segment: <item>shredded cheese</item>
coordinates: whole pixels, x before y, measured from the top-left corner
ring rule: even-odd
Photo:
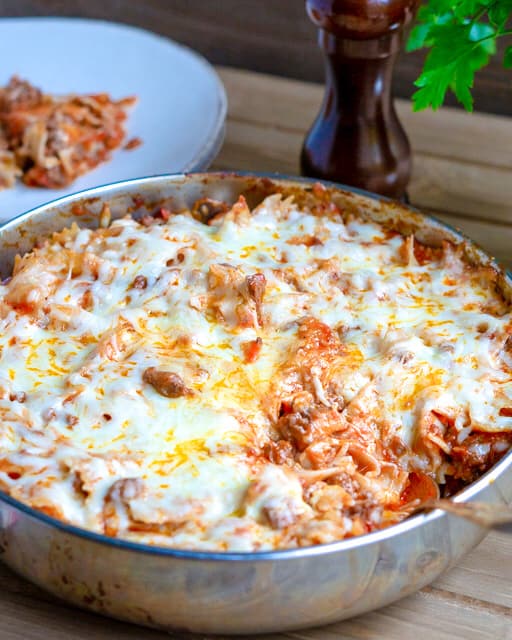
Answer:
[[[369,220],[318,215],[274,194],[250,212],[243,198],[231,209],[226,206],[206,223],[186,212],[139,222],[128,216],[94,230],[71,227],[17,261],[12,279],[0,286],[0,488],[19,499],[58,518],[107,535],[148,543],[189,549],[244,550],[283,548],[327,542],[384,527],[406,517],[417,478],[425,496],[429,486],[457,487],[476,478],[508,449],[512,440],[512,319],[509,306],[494,289],[492,271],[466,265],[458,248],[448,244],[435,251]]]

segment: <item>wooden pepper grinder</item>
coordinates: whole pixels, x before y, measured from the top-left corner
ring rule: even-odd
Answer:
[[[324,52],[326,61],[326,89],[322,107],[305,140],[301,156],[301,168],[304,175],[340,182],[399,199],[404,197],[411,170],[411,156],[409,142],[396,114],[391,94],[391,85],[393,68],[409,25],[419,4],[419,0],[306,0],[308,15],[319,28],[319,43]]]

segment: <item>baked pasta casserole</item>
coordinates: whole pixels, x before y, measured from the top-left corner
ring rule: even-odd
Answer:
[[[12,187],[20,177],[27,186],[58,189],[67,186],[80,176],[110,158],[112,151],[121,145],[125,137],[124,122],[127,117],[127,109],[135,103],[134,97],[113,101],[108,94],[76,95],[57,97],[48,95],[26,81],[14,76],[5,87],[0,87],[0,189]],[[133,149],[136,141],[131,141],[128,146]]]
[[[0,287],[0,490],[60,520],[110,536],[162,546],[190,549],[243,551],[287,548],[332,542],[392,525],[407,517],[418,502],[440,492],[449,496],[487,471],[512,445],[512,308],[499,291],[495,269],[468,263],[463,247],[447,242],[433,248],[364,217],[346,213],[318,186],[309,206],[275,192],[251,210],[242,196],[233,206],[204,198],[190,210],[173,211],[159,205],[151,215],[110,220],[106,205],[95,230],[74,225],[52,236],[15,262],[12,274]]]

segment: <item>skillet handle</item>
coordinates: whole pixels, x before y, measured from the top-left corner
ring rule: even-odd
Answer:
[[[502,504],[475,502],[454,502],[449,499],[436,499],[426,502],[422,508],[440,509],[459,517],[464,518],[480,526],[490,529],[512,533],[512,507]]]
[[[497,524],[492,527],[492,530],[507,534],[512,535],[512,522],[507,522],[505,523]]]

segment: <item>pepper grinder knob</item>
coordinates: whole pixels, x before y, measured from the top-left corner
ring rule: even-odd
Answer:
[[[391,94],[393,68],[409,25],[419,5],[419,0],[306,0],[306,6],[309,17],[319,29],[319,44],[324,53],[326,65],[326,90],[320,111],[305,139],[301,155],[301,167],[303,175],[336,181],[398,199],[404,198],[411,171],[411,155],[409,142],[396,113]]]

